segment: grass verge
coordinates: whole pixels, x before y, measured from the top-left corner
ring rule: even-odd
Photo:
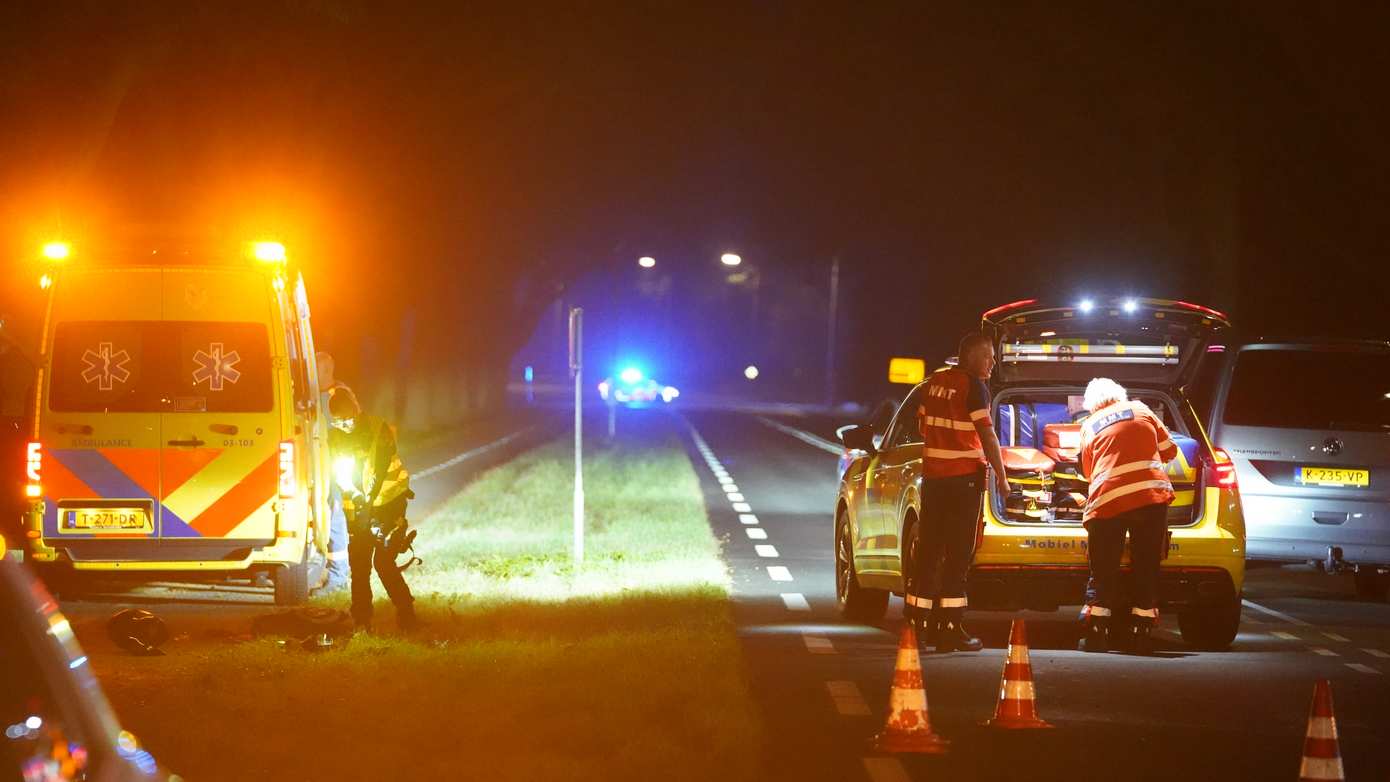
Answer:
[[[667,419],[657,417],[627,429],[620,445],[586,454],[587,558],[582,569],[569,564],[572,463],[566,441],[551,442],[483,475],[423,523],[417,547],[426,564],[407,573],[426,629],[413,637],[359,636],[339,650],[315,654],[261,640],[176,648],[163,658],[108,657],[92,661],[122,719],[165,765],[191,779],[485,779],[489,780],[750,779],[757,775],[760,728],[748,691],[727,597],[727,575],[706,519],[697,479]],[[391,607],[378,602],[378,624],[389,626]],[[320,601],[346,608],[342,595]]]

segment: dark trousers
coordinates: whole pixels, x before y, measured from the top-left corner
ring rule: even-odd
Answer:
[[[980,472],[964,476],[922,480],[922,517],[919,523],[917,569],[916,578],[908,591],[921,597],[932,599],[935,606],[941,608],[963,608],[965,604],[967,576],[974,557],[983,494],[984,474]]]
[[[413,597],[391,554],[385,550],[368,531],[352,533],[349,537],[348,550],[351,585],[351,613],[355,623],[359,625],[370,624],[373,611],[373,597],[371,585],[371,574],[373,567],[399,615],[413,616]]]
[[[1120,571],[1126,533],[1130,539],[1132,575],[1129,603],[1133,609],[1147,610],[1156,608],[1159,569],[1166,541],[1167,504],[1151,504],[1107,518],[1092,519],[1084,524],[1088,534],[1088,555],[1090,575],[1086,598],[1086,606],[1097,606],[1112,611],[1121,606]]]

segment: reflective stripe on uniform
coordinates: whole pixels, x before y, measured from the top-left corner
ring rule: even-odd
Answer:
[[[1144,609],[1136,607],[1132,607],[1131,612],[1133,615],[1157,619],[1158,615],[1158,609],[1154,608]]]
[[[983,449],[957,450],[951,450],[935,448],[925,448],[925,455],[929,458],[946,459],[969,458],[979,459],[983,457]]]
[[[1171,492],[1172,488],[1171,483],[1165,479],[1161,480],[1156,480],[1141,481],[1121,486],[1106,492],[1098,497],[1090,498],[1087,510],[1093,511],[1118,498],[1141,491],[1153,489],[1165,489]]]
[[[1120,475],[1145,469],[1166,470],[1163,462],[1156,460],[1141,460],[1118,465],[1105,472],[1090,478],[1090,484],[1097,486],[1103,484],[1106,479]]]
[[[344,561],[348,559],[348,553],[346,549],[336,551],[332,551],[328,553],[328,559],[332,561]]]
[[[968,599],[965,597],[944,597],[939,599],[938,604],[939,608],[963,608],[968,606]]]
[[[932,599],[919,597],[909,594],[905,596],[905,602],[909,605],[916,607],[930,609],[933,607],[933,603]]]
[[[965,422],[955,421],[951,419],[932,416],[924,416],[923,421],[926,426],[930,426],[961,431],[974,431],[975,428],[973,424]]]
[[[975,422],[979,422],[983,419],[986,423],[990,423],[990,415],[988,409],[981,409],[969,413],[971,420]]]
[[[1083,616],[1105,617],[1109,617],[1113,614],[1110,608],[1097,605],[1088,605],[1083,608]]]

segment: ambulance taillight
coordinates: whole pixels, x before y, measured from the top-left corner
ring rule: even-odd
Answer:
[[[27,443],[26,454],[26,473],[27,483],[25,489],[25,496],[32,499],[42,497],[42,443],[35,441]]]
[[[282,441],[279,447],[279,469],[278,494],[281,499],[291,499],[297,496],[298,490],[295,455],[295,446],[293,441]]]

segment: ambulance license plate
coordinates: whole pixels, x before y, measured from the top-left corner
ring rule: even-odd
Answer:
[[[101,508],[97,509],[78,509],[66,510],[64,527],[71,530],[114,531],[140,531],[149,529],[147,510],[138,508]]]
[[[1304,485],[1335,487],[1367,487],[1369,483],[1369,470],[1365,469],[1331,468],[1319,467],[1301,467],[1295,477],[1297,482]]]

